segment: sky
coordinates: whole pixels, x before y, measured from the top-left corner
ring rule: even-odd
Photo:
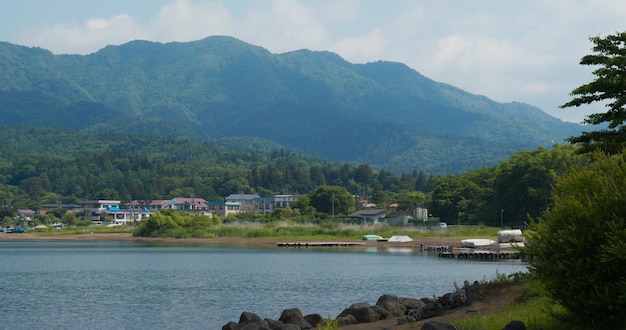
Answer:
[[[626,0],[526,0],[522,1],[476,0],[231,0],[0,0],[0,41],[47,49],[56,54],[90,54],[108,45],[119,45],[132,40],[163,42],[199,40],[212,35],[228,35],[278,54],[299,49],[335,52],[350,63],[365,63],[379,60],[401,62],[431,79],[458,87],[471,93],[485,96],[497,102],[521,102],[536,106],[547,113],[564,121],[581,122],[587,114],[608,111],[602,104],[585,105],[578,108],[558,108],[573,98],[570,93],[574,88],[594,80],[593,70],[598,67],[580,66],[581,57],[593,53],[590,37],[604,36],[626,30]]]

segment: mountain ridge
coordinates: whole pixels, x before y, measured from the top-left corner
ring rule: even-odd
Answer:
[[[493,165],[517,151],[550,145],[582,131],[582,125],[563,122],[530,105],[518,102],[498,103],[486,97],[469,93],[451,85],[432,80],[402,63],[383,61],[360,64],[350,63],[334,53],[325,51],[298,50],[277,54],[228,36],[211,36],[197,41],[160,43],[142,40],[133,41],[117,46],[107,46],[89,55],[55,55],[44,49],[0,43],[0,74],[7,79],[0,83],[0,124],[68,128],[88,132],[120,132],[217,139],[249,136],[324,157],[334,161],[363,163],[397,172],[423,171],[432,174],[455,174],[473,168]]]

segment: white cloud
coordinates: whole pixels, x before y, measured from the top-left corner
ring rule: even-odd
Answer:
[[[226,35],[232,32],[233,26],[233,19],[229,10],[224,4],[218,1],[211,1],[191,2],[188,0],[177,0],[162,7],[157,16],[149,22],[142,34],[144,38],[149,40],[166,42],[171,41],[189,41],[201,39],[210,35]]]
[[[305,48],[320,50],[326,45],[329,39],[328,31],[316,16],[316,12],[312,9],[295,0],[273,0],[269,8],[252,9],[247,12],[246,16],[237,20],[236,36],[240,36],[244,40],[267,48],[274,52],[282,52]]]
[[[139,27],[133,18],[125,14],[121,14],[110,18],[96,18],[87,20],[81,24],[72,23],[68,24],[61,23],[48,27],[42,29],[33,34],[25,44],[42,47],[57,53],[77,53],[82,54],[94,52],[106,45],[123,43],[136,37],[137,33]]]

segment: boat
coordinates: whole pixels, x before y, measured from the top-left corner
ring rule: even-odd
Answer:
[[[397,242],[401,243],[406,242],[410,242],[414,240],[407,236],[392,236],[386,241],[391,242]]]
[[[370,234],[366,235],[363,235],[362,240],[367,241],[379,241],[383,240],[383,237],[378,235]]]
[[[461,247],[468,248],[473,248],[489,246],[495,244],[496,242],[495,240],[487,239],[464,239],[466,240],[461,240]]]
[[[524,242],[524,237],[522,231],[519,229],[515,229],[511,230],[502,230],[498,232],[498,242],[503,243]]]

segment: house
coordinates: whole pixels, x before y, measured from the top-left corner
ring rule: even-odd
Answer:
[[[262,214],[266,214],[271,213],[276,206],[275,205],[275,198],[271,197],[267,197],[269,198],[261,198],[255,199],[252,201],[258,205],[258,213]]]
[[[263,214],[267,214],[272,212],[276,208],[286,208],[294,201],[298,200],[299,195],[283,194],[285,195],[275,195],[272,197],[263,198],[255,194],[231,194],[224,199],[228,202],[241,202],[241,211],[256,212]]]
[[[111,214],[107,214],[107,211],[120,211],[120,201],[114,200],[84,200],[82,201],[77,201],[76,204],[79,205],[79,210],[81,214],[81,218],[85,220],[89,220],[96,224],[105,224],[107,215],[111,216]]]
[[[370,223],[373,224],[377,224],[381,219],[385,218],[385,214],[386,210],[382,209],[363,209],[365,210],[360,210],[347,215],[347,217],[352,218],[356,218],[360,219],[362,224],[366,224]]]
[[[226,217],[232,214],[236,214],[241,212],[241,202],[218,201],[219,202],[206,202],[207,211],[212,214],[216,214],[222,217]]]
[[[225,198],[225,201],[230,202],[240,202],[242,205],[247,204],[253,203],[255,199],[259,199],[262,198],[258,195],[256,194],[231,194]]]
[[[135,223],[142,220],[149,218],[156,211],[144,210],[123,209],[115,208],[111,208],[104,211],[106,221],[110,224],[116,224],[121,225],[129,223]]]
[[[202,213],[203,211],[207,211],[207,201],[202,198],[175,198],[164,204],[163,203],[163,208],[168,209],[172,209],[181,211],[185,211]]]
[[[164,209],[165,207],[171,200],[134,200],[126,204],[127,208],[134,211],[150,211],[155,212]]]
[[[389,225],[394,226],[404,226],[409,224],[409,220],[413,219],[412,218],[411,213],[408,211],[397,211],[391,213],[385,217],[385,220]]]
[[[23,219],[27,221],[31,221],[34,217],[36,214],[36,212],[32,210],[28,209],[18,209],[17,212],[18,216]]]
[[[284,194],[282,195],[275,195],[273,196],[274,200],[274,207],[277,208],[285,208],[289,207],[291,203],[298,200],[300,196],[299,195],[289,194]]]

